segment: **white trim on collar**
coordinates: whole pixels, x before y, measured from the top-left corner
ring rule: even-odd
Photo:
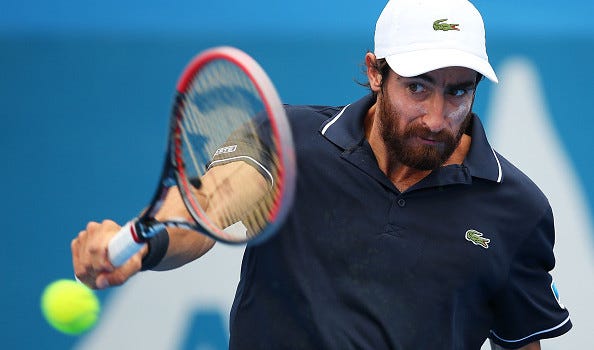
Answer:
[[[350,105],[351,104],[348,104],[331,120],[327,123],[321,131],[321,134],[324,135],[329,127],[335,123],[343,114],[345,111]]]
[[[494,149],[491,149],[492,151],[498,166],[498,176],[496,181],[497,183],[501,183],[503,174],[502,175],[502,170],[500,162],[496,153]]]

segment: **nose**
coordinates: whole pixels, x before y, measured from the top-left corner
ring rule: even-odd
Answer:
[[[427,108],[425,113],[422,119],[423,123],[431,132],[435,133],[439,132],[445,128],[446,124],[446,106],[445,104],[446,102],[444,98],[441,94],[433,94],[427,102]]]

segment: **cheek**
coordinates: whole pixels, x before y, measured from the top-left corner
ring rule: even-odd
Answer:
[[[464,102],[451,111],[447,116],[453,123],[457,125],[462,123],[463,122],[470,111],[471,102]]]
[[[417,118],[427,114],[427,110],[426,106],[420,103],[409,102],[404,98],[396,98],[391,101],[392,103],[391,109],[394,114],[400,116],[400,120],[405,122],[409,122]]]

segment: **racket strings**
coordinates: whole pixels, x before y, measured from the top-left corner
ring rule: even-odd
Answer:
[[[201,179],[202,188],[194,188],[189,195],[193,196],[198,204],[196,211],[200,212],[202,220],[213,226],[215,231],[224,230],[241,222],[242,230],[231,231],[231,239],[243,240],[247,237],[256,236],[268,226],[281,186],[279,179],[279,160],[276,156],[275,142],[265,142],[261,136],[262,121],[268,121],[266,107],[257,89],[247,75],[235,65],[225,60],[217,60],[207,64],[194,78],[179,108],[181,117],[178,121],[181,137],[183,163],[182,167],[187,179]],[[238,141],[248,146],[248,153],[235,152],[234,147],[240,148]],[[213,166],[213,159],[222,154],[224,161],[219,165]],[[225,171],[221,169],[235,163],[248,166],[235,166]]]
[[[223,200],[224,196],[221,195],[220,189],[227,187],[223,185],[218,185],[216,193],[208,194],[198,190],[195,193],[199,198],[202,208],[217,227],[222,230],[226,229],[240,222],[244,228],[243,236],[249,238],[258,235],[269,223],[269,213],[274,201],[273,191],[267,191],[264,195],[259,198],[253,198],[236,201],[232,201],[232,206],[230,200],[225,200],[227,204],[223,207],[213,208],[211,204],[215,205]],[[234,195],[238,192],[230,192],[229,195]]]

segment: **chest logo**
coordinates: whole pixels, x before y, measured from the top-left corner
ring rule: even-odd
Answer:
[[[467,230],[465,236],[466,240],[471,241],[474,245],[478,245],[488,250],[490,239],[488,238],[482,236],[484,235],[480,232],[472,229],[471,230]]]

